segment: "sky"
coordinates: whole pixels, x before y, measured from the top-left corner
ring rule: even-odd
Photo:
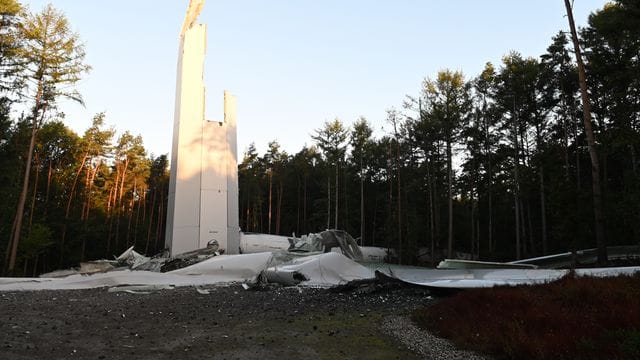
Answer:
[[[406,95],[417,95],[425,78],[433,78],[442,69],[461,70],[468,79],[477,76],[487,61],[499,65],[503,55],[514,49],[524,56],[538,57],[543,54],[557,31],[568,29],[563,0],[514,1],[508,0],[239,0],[230,1],[207,0],[199,20],[208,26],[207,55],[205,66],[206,118],[212,120],[222,120],[223,90],[229,90],[238,97],[238,151],[242,154],[253,141],[262,155],[270,141],[277,140],[285,151],[292,154],[312,143],[311,135],[326,122],[337,118],[347,125],[364,115],[379,136],[387,132],[386,109],[401,108]],[[69,102],[60,102],[60,110],[66,114],[65,123],[80,135],[89,127],[94,114],[106,112],[106,123],[121,133],[127,130],[143,137],[148,152],[156,156],[171,153],[179,33],[189,0],[20,0],[34,13],[50,3],[65,14],[85,45],[87,62],[93,69],[77,86],[85,101],[85,106]],[[574,0],[574,16],[579,27],[585,25],[589,14],[603,6],[607,0]]]

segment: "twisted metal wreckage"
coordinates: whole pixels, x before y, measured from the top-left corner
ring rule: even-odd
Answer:
[[[62,290],[100,288],[108,287],[110,291],[125,291],[143,293],[154,290],[186,286],[203,286],[221,284],[240,283],[247,289],[254,286],[268,283],[289,286],[328,287],[346,284],[355,281],[378,279],[400,281],[410,284],[436,289],[461,289],[510,285],[537,284],[556,280],[568,274],[568,269],[540,269],[537,264],[562,263],[569,254],[561,254],[547,257],[524,260],[513,263],[487,263],[470,261],[448,260],[441,262],[438,269],[399,266],[383,262],[388,254],[385,248],[359,247],[354,239],[344,231],[329,230],[318,234],[311,234],[298,238],[259,234],[240,234],[240,255],[220,255],[217,243],[212,242],[206,248],[181,254],[173,257],[165,256],[147,257],[130,248],[114,260],[103,260],[81,263],[79,268],[44,274],[38,278],[0,278],[0,291],[51,290]],[[601,277],[636,274],[640,267],[575,269],[577,276],[594,276]],[[639,254],[638,249],[623,249],[626,254]],[[578,255],[587,256],[590,252],[586,250]]]

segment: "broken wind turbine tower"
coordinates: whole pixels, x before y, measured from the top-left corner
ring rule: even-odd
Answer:
[[[222,122],[205,120],[204,62],[206,50],[206,25],[195,23],[204,5],[204,0],[190,0],[186,17],[181,30],[178,61],[172,152],[165,245],[173,255],[206,247],[214,239],[227,254],[238,254],[239,244],[237,156],[236,113],[236,98],[228,92],[224,91],[224,117]]]

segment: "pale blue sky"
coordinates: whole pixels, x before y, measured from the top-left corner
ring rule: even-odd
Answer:
[[[326,121],[337,118],[349,125],[360,116],[366,116],[380,136],[388,108],[400,107],[405,96],[417,94],[423,79],[445,68],[463,71],[467,77],[475,77],[488,61],[499,64],[501,57],[512,49],[535,58],[542,54],[557,32],[568,28],[563,0],[385,0],[207,0],[199,22],[208,24],[208,51],[205,72],[207,91],[207,118],[222,119],[222,91],[227,88],[238,97],[238,149],[241,154],[252,141],[262,153],[269,141],[276,139],[290,154],[299,151],[305,143],[311,144],[310,135]],[[60,106],[67,115],[66,123],[80,134],[88,127],[95,112],[105,111],[107,122],[121,132],[127,130],[142,136],[149,152],[157,155],[171,152],[171,146],[178,39],[188,0],[22,0],[35,12],[49,2],[64,12],[86,45],[87,61],[94,68],[79,86],[87,108],[65,102]],[[574,11],[578,25],[585,25],[589,13],[604,6],[605,0],[575,0]]]

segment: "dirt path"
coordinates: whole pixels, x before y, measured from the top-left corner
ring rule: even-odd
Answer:
[[[414,307],[428,305],[431,300],[425,290],[391,286],[361,292],[357,290],[343,293],[319,289],[279,288],[261,291],[249,290],[234,286],[208,288],[209,294],[202,294],[192,287],[158,291],[147,294],[113,293],[105,289],[74,291],[51,291],[0,293],[0,358],[5,359],[297,359],[415,359],[416,355],[396,340],[381,331],[382,320],[389,315],[407,314]]]

